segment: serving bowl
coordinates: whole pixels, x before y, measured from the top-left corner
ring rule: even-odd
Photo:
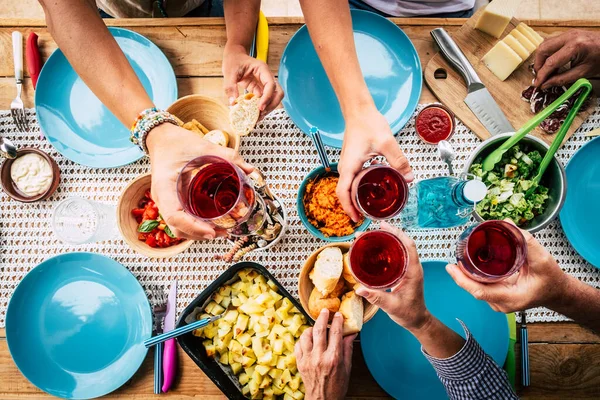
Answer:
[[[567,182],[565,170],[555,155],[542,178],[540,184],[547,187],[549,190],[546,210],[541,214],[535,217],[524,229],[532,233],[534,233],[548,226],[559,214],[566,199]],[[482,160],[513,134],[514,133],[505,133],[493,136],[482,143],[473,153],[466,163],[464,172],[468,173],[471,166],[477,160]],[[526,144],[530,149],[539,151],[543,158],[549,147],[545,142],[533,136],[527,135],[519,143]],[[475,210],[474,215],[478,221],[485,221]]]
[[[310,295],[314,288],[314,285],[309,276],[310,272],[313,268],[319,253],[326,248],[331,247],[337,247],[341,249],[344,254],[350,250],[351,244],[350,242],[345,242],[341,243],[330,243],[318,249],[311,254],[302,267],[298,281],[298,295],[303,308],[305,310],[309,310],[308,306]],[[363,299],[364,309],[363,323],[365,323],[375,316],[379,308],[369,303]],[[311,316],[311,320],[315,320]]]
[[[181,121],[185,123],[195,119],[203,125],[209,130],[221,130],[225,132],[229,135],[229,142],[227,147],[239,151],[240,141],[240,136],[235,134],[230,124],[229,113],[228,107],[213,98],[199,95],[189,95],[179,99],[169,106],[166,111],[178,117]]]
[[[36,148],[25,147],[17,150],[17,157],[14,159],[6,159],[0,168],[0,184],[5,193],[14,200],[25,203],[30,203],[47,199],[55,192],[59,185],[60,181],[60,170],[55,160],[46,153]],[[47,190],[39,195],[31,196],[26,196],[17,190],[16,186],[13,181],[11,175],[11,166],[15,160],[22,156],[31,153],[38,154],[50,164],[53,172],[53,179],[51,184]]]
[[[142,199],[145,193],[151,186],[151,174],[147,173],[136,178],[124,189],[119,199],[117,207],[117,224],[123,238],[133,250],[150,258],[166,258],[174,256],[186,250],[193,244],[193,240],[185,240],[179,244],[164,248],[152,248],[144,242],[138,239],[138,224],[131,212],[133,208],[138,208],[139,201]]]
[[[307,175],[302,182],[299,188],[297,198],[297,212],[301,221],[308,231],[314,236],[325,241],[337,243],[352,240],[357,232],[366,231],[372,221],[366,217],[362,224],[356,228],[354,234],[343,236],[326,236],[317,228],[310,223],[306,214],[303,200],[307,184],[313,180],[323,175],[328,174],[323,166],[319,166]],[[332,173],[337,174],[338,163],[334,163],[330,165]]]

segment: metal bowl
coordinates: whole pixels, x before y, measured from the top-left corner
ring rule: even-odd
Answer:
[[[546,227],[558,216],[566,198],[567,184],[566,176],[564,168],[560,162],[555,156],[549,166],[541,180],[541,184],[549,188],[549,194],[548,205],[544,213],[534,218],[525,229],[531,233],[534,233]],[[508,138],[514,133],[506,133],[494,136],[483,142],[473,153],[466,163],[464,172],[468,173],[471,166],[476,160],[481,160],[502,144]],[[520,143],[526,144],[530,149],[539,151],[542,156],[545,155],[549,147],[545,142],[533,136],[527,135],[522,139]],[[474,212],[475,218],[479,221],[484,221],[481,216]]]

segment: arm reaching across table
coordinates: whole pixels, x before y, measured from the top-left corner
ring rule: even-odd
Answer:
[[[142,111],[154,107],[153,103],[123,53],[100,17],[94,0],[39,0],[44,9],[50,33],[79,76],[108,109],[128,128]],[[164,123],[152,129],[146,142],[152,166],[152,194],[165,220],[177,237],[199,240],[210,239],[225,232],[216,231],[209,225],[185,213],[177,197],[176,184],[178,175],[184,165],[193,158],[208,154],[219,156],[235,163],[247,172],[253,170],[234,150],[211,144],[194,133],[169,123]]]
[[[340,174],[337,193],[343,208],[355,222],[360,221],[360,214],[352,204],[350,193],[352,181],[365,162],[377,155],[385,156],[390,165],[402,173],[409,182],[414,179],[408,161],[397,143],[385,118],[377,109],[362,74],[357,56],[352,29],[352,23],[348,0],[330,0],[326,1],[300,0],[311,39],[339,101],[345,121],[344,141],[338,170]]]

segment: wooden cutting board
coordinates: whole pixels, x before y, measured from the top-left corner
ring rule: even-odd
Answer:
[[[521,92],[531,84],[533,76],[528,67],[534,60],[535,52],[508,78],[504,82],[499,79],[481,62],[481,58],[500,40],[474,29],[476,22],[483,10],[482,8],[464,24],[452,37],[471,63],[482,81],[516,130],[522,126],[535,115],[530,111],[530,104],[521,99]],[[440,101],[454,112],[458,118],[482,140],[489,138],[490,134],[464,102],[467,93],[466,84],[461,75],[448,64],[442,54],[438,52],[427,64],[424,73],[426,84]],[[575,119],[566,136],[565,142],[593,111],[592,104],[596,104],[595,99],[586,110],[581,111]],[[556,135],[549,135],[537,127],[531,134],[540,138],[550,144]],[[505,37],[520,21],[513,18],[500,39]]]

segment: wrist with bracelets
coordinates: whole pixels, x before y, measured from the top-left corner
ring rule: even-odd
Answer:
[[[139,146],[142,151],[148,156],[148,150],[146,144],[146,139],[150,131],[157,126],[166,123],[170,123],[179,126],[179,120],[174,116],[166,111],[162,111],[154,107],[142,111],[137,118],[130,129],[131,134],[130,139],[131,142]]]

